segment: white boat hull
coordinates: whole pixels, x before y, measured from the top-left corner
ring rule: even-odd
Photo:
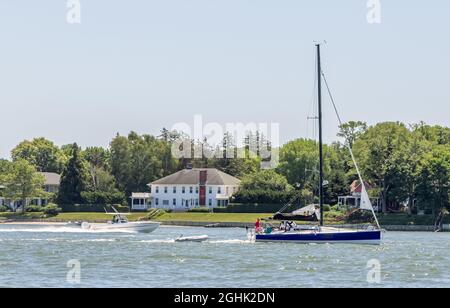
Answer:
[[[150,233],[157,229],[161,224],[158,222],[126,222],[128,223],[106,224],[95,224],[83,223],[82,226],[83,229],[99,231],[124,231],[144,233]]]

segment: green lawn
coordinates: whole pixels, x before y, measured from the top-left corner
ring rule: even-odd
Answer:
[[[220,222],[230,222],[251,223],[255,222],[257,218],[269,218],[272,214],[268,213],[264,214],[258,213],[198,213],[186,212],[184,213],[166,213],[154,220],[163,222],[166,221],[182,221],[205,222],[211,223]],[[379,215],[379,220],[381,225],[434,225],[434,218],[430,215],[421,215],[423,216],[400,214],[388,214],[384,215]],[[106,221],[111,219],[111,215],[101,213],[73,212],[75,213],[60,213],[58,216],[47,218],[51,221]],[[0,213],[0,220],[8,219],[21,220],[35,220],[43,218],[43,213]],[[336,212],[325,212],[325,224],[339,224],[344,222],[340,220],[340,213]],[[145,212],[143,213],[133,213],[128,217],[132,222],[150,214]],[[450,223],[450,216],[447,216],[444,223]]]
[[[47,218],[50,220],[61,221],[105,221],[110,220],[113,216],[103,213],[95,213],[79,212],[74,213],[61,213],[56,216]],[[0,213],[0,217],[3,217],[7,219],[27,220],[38,219],[43,219],[43,213],[27,213],[23,214],[19,213]],[[128,217],[130,221],[137,220],[141,217],[145,216],[149,213],[133,213]]]
[[[166,213],[155,220],[162,221],[184,221],[207,222],[234,222],[251,223],[255,222],[257,218],[268,218],[273,214],[243,213]]]
[[[263,219],[271,217],[274,214],[268,213],[264,214],[258,213],[204,213],[182,212],[180,213],[165,213],[154,220],[163,222],[166,221],[182,221],[205,222],[215,223],[216,222],[229,222],[250,223],[254,223],[258,217]],[[49,217],[48,220],[52,221],[106,221],[111,219],[111,215],[103,213],[73,212],[74,213],[61,213],[58,215],[53,217]],[[27,213],[23,214],[9,213],[0,213],[0,217],[8,219],[24,220],[43,219],[43,213]],[[128,217],[131,222],[139,219],[148,215],[150,213],[132,213]],[[326,223],[331,224],[337,223],[332,215],[325,213]]]
[[[0,213],[0,218],[7,219],[27,220],[34,219],[38,219],[42,217],[43,213],[39,212],[30,213],[26,213],[22,214],[23,213],[2,212],[4,213]]]
[[[84,221],[105,220],[111,220],[112,216],[104,213],[94,213],[80,212],[77,212],[73,213],[61,213],[54,218],[59,219],[66,221]],[[127,216],[130,221],[138,220],[138,219],[147,215],[147,213],[132,213],[128,216]]]

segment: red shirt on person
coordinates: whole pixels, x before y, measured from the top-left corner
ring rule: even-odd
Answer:
[[[255,229],[259,229],[261,227],[260,220],[258,219],[255,224]]]

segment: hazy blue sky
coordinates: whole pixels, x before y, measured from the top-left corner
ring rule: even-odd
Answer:
[[[390,120],[398,120],[410,123],[421,121],[449,126],[450,104],[450,2],[446,0],[425,1],[403,0],[382,0],[382,24],[367,24],[367,0],[141,0],[124,1],[104,0],[81,0],[81,25],[66,24],[66,0],[0,0],[0,157],[8,157],[12,147],[25,138],[44,136],[61,145],[76,141],[82,145],[106,145],[116,133],[127,134],[130,130],[155,134],[164,126],[169,128],[176,122],[192,122],[194,114],[202,114],[205,122],[279,122],[282,141],[307,135],[305,122],[310,110],[314,79],[314,40],[327,40],[323,53],[324,68],[334,92],[344,120],[358,119],[373,123]],[[325,113],[327,141],[334,139],[337,123],[327,100]]]

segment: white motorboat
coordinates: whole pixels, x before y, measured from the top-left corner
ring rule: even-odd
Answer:
[[[131,214],[127,213],[119,213],[113,208],[117,213],[107,213],[107,214],[113,215],[113,219],[107,223],[91,223],[83,222],[81,225],[82,229],[88,230],[103,231],[126,231],[144,233],[150,233],[157,229],[160,225],[160,222],[149,221],[129,222],[126,216]]]
[[[175,238],[175,242],[202,242],[208,240],[208,235],[203,235],[199,236],[189,236],[187,237],[181,236],[176,239]]]

